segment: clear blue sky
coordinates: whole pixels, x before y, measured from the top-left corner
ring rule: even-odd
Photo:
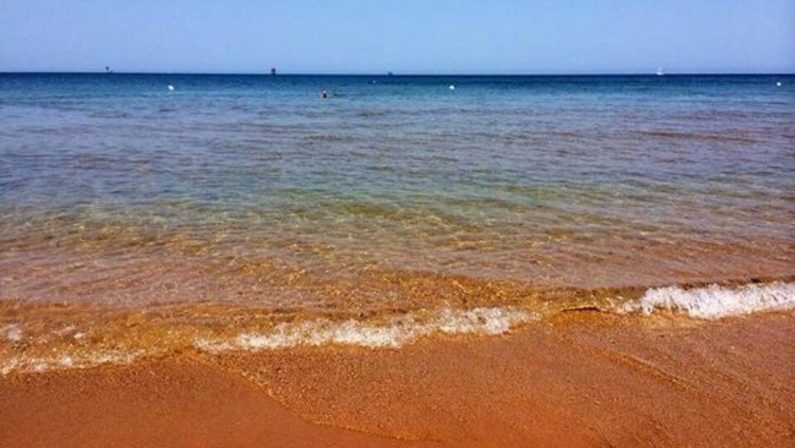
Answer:
[[[339,0],[0,0],[0,71],[100,71],[108,64],[118,71],[179,72],[264,72],[275,65],[283,72],[338,73],[409,73],[650,73],[660,65],[668,72],[795,72],[795,0],[448,0]]]

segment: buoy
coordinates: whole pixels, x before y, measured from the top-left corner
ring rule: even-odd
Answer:
[[[777,83],[776,81],[776,86],[779,87],[783,86],[782,85],[782,82],[778,81]]]
[[[174,91],[175,89],[176,88],[172,85],[168,85],[167,87],[169,91]]]
[[[452,91],[456,89],[456,86],[452,84],[447,88]]]

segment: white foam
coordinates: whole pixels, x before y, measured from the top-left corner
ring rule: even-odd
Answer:
[[[300,346],[315,346],[335,344],[373,348],[397,348],[434,333],[457,334],[481,334],[492,335],[505,333],[517,325],[537,319],[535,315],[517,308],[477,308],[469,310],[456,310],[445,308],[421,317],[413,314],[391,319],[385,323],[377,324],[364,321],[351,320],[336,322],[325,319],[312,320],[295,324],[287,323],[279,324],[270,331],[261,333],[246,332],[239,335],[231,342],[214,341],[205,339],[195,341],[194,346],[198,349],[214,353],[235,349],[254,350],[290,348]]]
[[[19,356],[14,356],[4,361],[0,361],[0,375],[5,375],[9,373],[18,369],[21,363]]]
[[[76,353],[68,354],[60,354],[55,353],[50,357],[30,357],[17,355],[4,360],[0,360],[0,376],[16,371],[41,373],[52,369],[67,368],[89,368],[107,364],[117,365],[124,364],[131,364],[136,360],[145,356],[159,354],[155,352],[149,353],[139,350],[128,352],[118,349],[114,349],[97,353],[83,354]]]
[[[540,314],[519,307],[482,307],[468,310],[448,308],[418,311],[380,321],[356,320],[337,321],[318,319],[295,323],[282,323],[266,331],[246,331],[231,337],[198,338],[193,341],[194,348],[207,353],[220,353],[235,350],[264,350],[281,349],[304,346],[340,345],[374,348],[400,348],[421,338],[436,334],[470,334],[493,335],[503,334],[524,323],[540,319]],[[706,287],[685,289],[677,286],[648,289],[640,299],[625,302],[614,309],[620,313],[633,313],[650,315],[659,310],[680,313],[698,319],[714,319],[757,312],[795,309],[795,283],[775,282],[767,284],[752,284],[734,287],[711,285]],[[31,356],[13,349],[10,356],[0,359],[0,376],[15,371],[39,372],[51,369],[95,367],[104,364],[129,364],[142,357],[158,355],[169,352],[167,346],[140,350],[105,349],[97,351],[78,348],[40,356]],[[17,323],[0,326],[0,337],[16,344],[23,340],[23,331]],[[60,334],[66,335],[78,329],[66,326]],[[72,336],[78,340],[85,335],[76,331]]]
[[[4,326],[2,330],[5,334],[7,340],[15,343],[21,341],[23,337],[23,333],[21,329],[18,324],[12,323]]]
[[[196,338],[193,343],[194,347],[202,351],[215,354],[221,353],[227,351],[234,349],[234,347],[230,343],[216,340],[212,340],[204,338]]]
[[[751,314],[757,312],[795,309],[795,283],[776,282],[768,284],[750,284],[738,287],[728,287],[715,285],[699,288],[686,289],[676,286],[649,289],[640,299],[623,304],[618,310],[623,313],[641,313],[645,315],[650,315],[656,310],[665,310],[675,312],[684,313],[691,317],[701,319],[717,319],[730,316]]]

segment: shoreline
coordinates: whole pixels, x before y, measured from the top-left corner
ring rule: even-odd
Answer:
[[[428,447],[795,447],[795,235],[792,231],[795,99],[789,77],[741,76],[420,77],[319,76],[255,77],[150,74],[0,74],[0,447]]]
[[[187,301],[164,305],[143,304],[136,306],[117,307],[56,302],[0,301],[0,376],[19,371],[26,372],[88,368],[106,364],[129,364],[153,357],[164,357],[195,350],[211,355],[244,350],[253,352],[307,347],[357,346],[372,349],[398,349],[427,338],[461,335],[501,335],[533,322],[550,322],[572,313],[592,312],[615,318],[652,317],[658,314],[678,319],[687,325],[729,317],[795,309],[795,281],[789,276],[784,278],[752,279],[749,283],[736,279],[717,284],[688,284],[662,287],[582,290],[552,290],[525,297],[505,295],[505,290],[488,285],[502,302],[471,303],[467,301],[440,304],[435,307],[399,308],[386,305],[380,309],[269,309],[235,303]],[[452,284],[464,290],[464,286],[453,279]]]
[[[426,338],[397,350],[354,347],[304,347],[258,352],[227,352],[216,356],[191,350],[161,358],[150,358],[127,365],[32,373],[13,373],[0,377],[0,422],[0,445],[12,447],[55,446],[230,446],[450,446],[786,446],[795,432],[795,350],[790,343],[795,332],[795,312],[764,313],[696,323],[676,316],[618,316],[586,311],[559,314],[548,321],[532,322],[501,336],[456,335]]]

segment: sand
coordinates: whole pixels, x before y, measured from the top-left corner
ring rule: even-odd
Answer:
[[[398,350],[339,347],[302,348],[254,353],[238,352],[214,356],[193,352],[126,365],[22,374],[13,373],[0,378],[0,447],[305,447],[328,446],[350,447],[435,446],[445,447],[736,446],[795,446],[795,313],[775,313],[704,322],[669,316],[647,318],[576,312],[524,326],[504,336],[431,337]]]

